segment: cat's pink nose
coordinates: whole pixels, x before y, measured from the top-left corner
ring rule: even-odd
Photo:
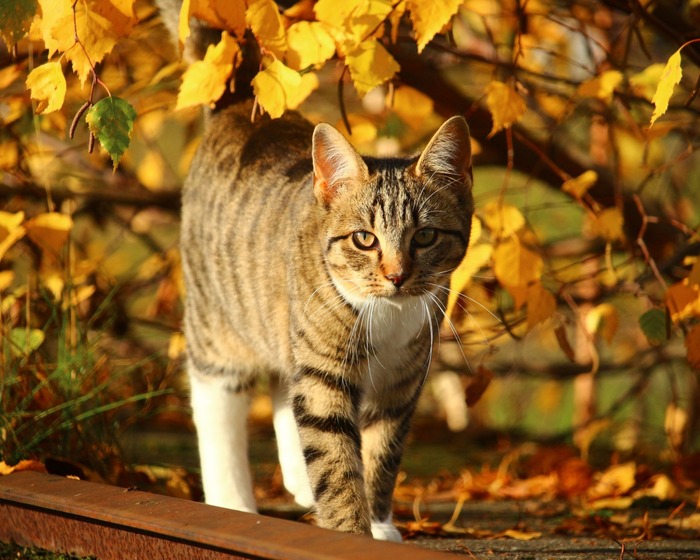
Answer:
[[[405,277],[403,274],[397,273],[392,273],[385,276],[390,281],[396,286],[394,287],[400,288],[403,284],[405,281]]]

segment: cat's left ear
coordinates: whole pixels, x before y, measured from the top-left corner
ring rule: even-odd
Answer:
[[[369,175],[366,164],[358,153],[339,131],[330,125],[323,123],[317,125],[314,131],[312,151],[314,175],[314,192],[317,199],[325,204],[329,203],[342,188],[355,184],[366,181]]]
[[[459,179],[462,184],[466,184],[471,188],[472,176],[471,148],[469,128],[464,118],[460,116],[455,116],[446,121],[434,135],[422,153],[416,165],[416,175],[421,176],[433,176],[437,174],[453,179]]]

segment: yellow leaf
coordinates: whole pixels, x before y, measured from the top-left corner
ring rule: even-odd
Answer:
[[[600,237],[609,242],[619,241],[623,241],[625,237],[623,229],[624,219],[622,214],[617,207],[613,207],[605,209],[591,219],[591,232],[595,235]]]
[[[517,237],[511,236],[498,244],[493,253],[494,273],[501,284],[506,288],[515,287],[524,287],[531,283],[538,281],[542,273],[544,264],[540,255],[523,245]]]
[[[349,26],[348,22],[353,12],[363,4],[362,0],[344,0],[342,3],[337,0],[319,0],[314,7],[314,11],[319,22],[322,22],[338,29],[342,30]]]
[[[239,39],[243,37],[246,27],[246,6],[244,0],[227,0],[221,1],[199,0],[184,0],[190,3],[189,15],[195,17],[208,23],[215,29],[223,29],[234,32]]]
[[[629,82],[633,92],[641,97],[651,100],[662,77],[664,70],[664,64],[660,63],[656,63],[649,66],[642,71],[630,77]]]
[[[287,50],[287,44],[285,30],[277,4],[272,0],[252,0],[248,5],[246,12],[246,22],[261,45],[272,53],[278,58],[282,59]]]
[[[586,317],[585,323],[588,332],[592,334],[599,333],[606,342],[610,344],[619,327],[619,314],[616,308],[610,304],[605,303],[597,306],[590,310]]]
[[[508,529],[502,533],[503,536],[523,541],[527,541],[539,538],[542,536],[542,532],[529,532],[512,529]]]
[[[597,181],[598,175],[596,171],[588,170],[576,177],[569,179],[563,183],[562,190],[580,200]]]
[[[451,19],[457,12],[464,0],[444,0],[440,1],[412,0],[408,0],[407,5],[416,35],[416,40],[419,55],[426,46],[440,30],[448,24]]]
[[[475,274],[489,262],[493,252],[493,246],[485,244],[481,244],[469,248],[467,253],[462,261],[452,274],[450,286],[450,290],[446,312],[446,317],[451,317],[452,313],[461,293],[466,290]]]
[[[49,50],[57,49],[64,52],[66,59],[70,60],[82,83],[84,83],[91,71],[92,66],[101,62],[106,54],[110,52],[118,39],[129,34],[137,20],[133,12],[133,0],[89,0],[75,3],[75,17],[69,0],[40,0],[44,20],[42,27],[42,34]],[[75,37],[76,33],[84,49],[76,46]]]
[[[493,122],[493,128],[489,135],[489,138],[504,128],[508,128],[520,120],[527,108],[525,101],[517,92],[514,88],[504,83],[497,81],[493,81],[487,86],[486,93],[486,103],[488,108],[491,113]]]
[[[265,69],[258,73],[252,81],[254,92],[261,106],[269,113],[272,118],[277,118],[283,114],[286,109],[293,109],[299,106],[318,85],[318,80],[315,74],[311,73],[301,75],[278,60],[267,65]]]
[[[216,45],[209,46],[203,60],[194,62],[185,72],[178,96],[176,110],[203,104],[211,104],[218,100],[224,92],[229,78],[233,70],[234,60],[240,50],[237,41],[224,31],[220,42]]]
[[[11,213],[0,211],[0,261],[8,249],[18,240],[24,236],[26,230],[21,225],[24,220],[24,212]]]
[[[178,37],[180,52],[181,54],[187,39],[191,33],[190,24],[190,17],[192,9],[192,5],[191,0],[183,0],[180,10],[178,25]]]
[[[581,84],[577,91],[578,95],[584,97],[593,97],[609,103],[611,101],[615,88],[622,82],[623,78],[622,73],[616,70],[612,70],[604,72],[598,76]]]
[[[482,216],[484,223],[493,233],[495,238],[500,238],[507,237],[520,230],[525,224],[525,219],[519,209],[511,205],[494,202],[490,202],[483,207]]]
[[[332,57],[335,53],[335,42],[322,23],[301,21],[291,25],[287,31],[287,39],[289,48],[287,61],[290,67],[296,70],[300,70],[323,63]]]
[[[350,124],[352,134],[348,134],[342,120],[337,123],[336,127],[351,143],[355,148],[359,149],[363,146],[373,142],[377,137],[378,132],[376,126],[372,120],[364,116],[353,113],[347,114],[347,119]]]
[[[136,174],[141,184],[150,190],[156,191],[163,188],[163,181],[165,170],[165,163],[159,151],[154,150],[149,150],[140,161],[136,170]]]
[[[37,215],[25,224],[28,237],[44,251],[53,256],[59,255],[69,237],[73,224],[71,217],[65,214],[50,212]]]
[[[363,42],[346,55],[346,63],[350,71],[353,82],[358,93],[363,96],[371,90],[392,78],[400,69],[399,65],[384,47],[376,39],[370,39]]]
[[[527,324],[528,330],[545,321],[553,316],[556,310],[556,300],[554,296],[539,283],[527,287]]]
[[[64,310],[77,306],[91,297],[97,288],[93,285],[84,285],[70,291],[69,296],[63,299],[62,306]]]
[[[16,141],[10,140],[0,141],[0,170],[4,170],[6,171],[15,168],[18,162],[19,156],[19,149]]]
[[[6,67],[0,70],[0,90],[4,90],[17,80],[21,76],[24,74],[23,64],[11,64]]]
[[[394,90],[392,109],[400,118],[412,127],[419,128],[424,125],[425,121],[433,114],[434,108],[434,104],[432,99],[423,93],[409,86],[402,85]]]
[[[685,344],[687,351],[687,360],[691,367],[697,370],[700,370],[700,324],[693,327],[688,333],[685,340]]]
[[[662,75],[652,99],[655,108],[650,119],[650,127],[653,126],[654,122],[667,111],[669,102],[673,92],[674,86],[680,82],[682,76],[681,59],[680,49],[678,49],[669,59],[663,71]]]
[[[35,99],[38,103],[36,111],[38,114],[45,113],[49,113],[58,110],[62,107],[65,98],[66,90],[66,81],[59,62],[48,62],[35,68],[28,76],[26,82],[26,87],[30,90],[32,99]]]
[[[15,278],[15,273],[11,270],[0,271],[0,293],[10,287]]]
[[[606,471],[602,473],[597,481],[587,492],[587,498],[590,500],[599,500],[603,498],[615,497],[623,495],[630,491],[635,486],[637,469],[635,462],[628,462],[623,464],[611,466]]]

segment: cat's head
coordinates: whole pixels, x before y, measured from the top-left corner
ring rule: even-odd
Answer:
[[[468,245],[473,211],[471,156],[469,130],[464,118],[454,117],[443,124],[420,155],[413,158],[362,158],[337,130],[326,124],[317,125],[313,138],[314,192],[323,216],[320,234],[329,273],[335,285],[348,302],[359,308],[369,297],[393,298],[438,293],[442,287],[448,286],[450,274],[464,257]]]

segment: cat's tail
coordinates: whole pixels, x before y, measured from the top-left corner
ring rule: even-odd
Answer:
[[[254,36],[247,30],[245,36],[236,38],[242,51],[238,55],[234,79],[235,88],[233,92],[228,88],[216,104],[216,109],[220,109],[237,102],[252,99],[254,95],[251,82],[260,69],[261,55],[259,46]],[[190,34],[185,43],[182,55],[183,59],[189,64],[203,59],[209,46],[217,44],[221,39],[222,30],[213,28],[204,22],[192,17],[190,21]],[[177,49],[181,48],[178,43],[180,14],[183,0],[156,0],[162,21]]]

